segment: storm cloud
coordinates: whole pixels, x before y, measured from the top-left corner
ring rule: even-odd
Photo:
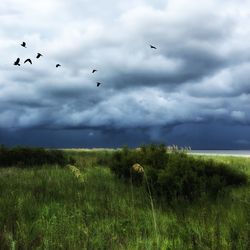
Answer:
[[[0,143],[12,144],[24,144],[61,147],[76,146],[117,146],[125,144],[136,145],[153,141],[165,141],[181,145],[189,145],[199,148],[248,148],[250,144],[250,81],[250,1],[224,0],[199,1],[191,0],[136,0],[121,1],[109,0],[95,2],[88,0],[36,0],[2,0],[0,4],[0,130]],[[31,57],[35,64],[16,67],[12,65],[18,56],[23,60]],[[27,50],[19,46],[22,41],[27,41]],[[35,60],[36,52],[42,53],[44,57]],[[156,45],[157,50],[150,49],[150,44]],[[54,68],[57,63],[62,64],[61,68]],[[96,89],[96,81],[103,83]],[[90,73],[94,68],[99,70],[94,74]]]

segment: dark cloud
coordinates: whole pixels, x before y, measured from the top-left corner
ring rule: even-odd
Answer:
[[[1,142],[9,144],[29,144],[49,146],[117,146],[123,144],[136,145],[141,142],[159,141],[161,139],[177,144],[193,145],[197,148],[224,148],[247,147],[249,138],[240,131],[248,131],[250,120],[249,106],[250,102],[250,48],[249,44],[250,30],[246,28],[250,20],[249,10],[250,4],[236,1],[196,1],[178,0],[162,1],[142,0],[121,2],[112,0],[102,0],[97,4],[89,0],[58,1],[40,0],[35,2],[30,0],[4,0],[0,5],[0,50],[1,54],[0,71],[0,116]],[[13,63],[17,57],[32,58],[34,64],[14,68]],[[45,56],[38,60],[34,57],[39,51]],[[26,40],[28,48],[24,49],[19,45]],[[149,44],[154,44],[158,50],[152,50]],[[99,70],[94,74],[90,73],[94,67]],[[103,83],[100,87],[96,87],[96,81]],[[62,68],[54,68],[57,63],[61,64]],[[215,139],[211,139],[213,130]]]
[[[79,130],[71,129],[61,130],[39,129],[17,130],[0,130],[0,137],[1,143],[8,145],[28,145],[59,148],[60,147],[120,147],[124,145],[128,145],[136,147],[144,143],[152,143],[150,142],[173,144],[181,146],[190,146],[194,149],[249,149],[250,137],[250,127],[237,125],[236,126],[214,123],[203,124],[191,123],[189,124],[182,124],[169,128],[156,127],[148,129],[142,128],[119,130],[97,130],[89,129]]]

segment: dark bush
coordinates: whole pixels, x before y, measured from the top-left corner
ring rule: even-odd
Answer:
[[[142,154],[138,151],[132,150],[126,146],[121,149],[123,150],[119,150],[114,153],[111,159],[111,163],[110,165],[111,169],[118,177],[127,179],[130,178],[130,169],[134,163],[141,162],[142,158],[141,157]]]
[[[197,159],[183,152],[175,151],[169,153],[164,145],[151,145],[147,146],[143,145],[140,149],[134,150],[125,147],[121,150],[115,152],[112,157],[110,166],[112,171],[120,178],[129,179],[130,177],[130,169],[133,164],[137,163],[141,164],[144,168],[149,186],[152,187],[152,191],[169,199],[178,198],[178,197],[192,200],[199,197],[203,194],[217,195],[223,188],[228,186],[245,184],[247,181],[247,177],[242,173],[232,169],[227,165],[210,160],[209,161]]]
[[[68,164],[73,165],[77,164],[76,163],[76,159],[71,156],[69,156],[68,159]]]
[[[63,151],[59,150],[48,150],[41,148],[16,147],[14,148],[7,148],[3,146],[0,146],[0,167],[8,167],[12,166],[19,167],[23,167],[36,166],[57,164],[58,165],[63,166],[68,163],[68,160]]]
[[[103,166],[108,166],[111,160],[112,155],[112,151],[104,150],[106,151],[101,151],[96,153],[97,163],[98,165]]]

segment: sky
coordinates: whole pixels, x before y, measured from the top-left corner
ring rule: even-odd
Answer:
[[[52,147],[118,147],[125,145],[135,147],[144,143],[160,143],[190,146],[195,149],[250,149],[250,0],[128,0],[124,1],[108,0],[91,1],[86,0],[0,0],[0,144]],[[21,57],[21,67],[13,66],[14,60]],[[22,64],[26,58],[32,58],[33,64]],[[43,57],[36,59],[37,52],[43,53]],[[20,46],[24,40],[27,44],[27,49]],[[101,86],[97,88],[96,82],[102,82]],[[58,63],[62,64],[60,68],[54,67]],[[157,49],[151,49],[150,44],[154,45]],[[99,70],[92,74],[93,69]]]

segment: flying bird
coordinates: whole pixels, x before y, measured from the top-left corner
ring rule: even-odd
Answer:
[[[41,57],[42,56],[44,56],[40,53],[37,53],[36,59],[37,57],[37,59]]]
[[[26,42],[24,42],[20,45],[25,48],[26,48]]]
[[[31,65],[32,63],[31,59],[27,59],[23,62],[25,63],[29,62]]]
[[[20,58],[17,58],[17,59],[14,63],[15,66],[20,66]]]
[[[150,44],[150,48],[155,49],[157,49],[155,46],[151,45]]]
[[[56,68],[61,67],[61,66],[62,65],[58,64],[57,63]]]
[[[91,72],[94,73],[98,70],[95,69]]]
[[[100,82],[97,82],[97,87],[98,87],[102,84]]]

